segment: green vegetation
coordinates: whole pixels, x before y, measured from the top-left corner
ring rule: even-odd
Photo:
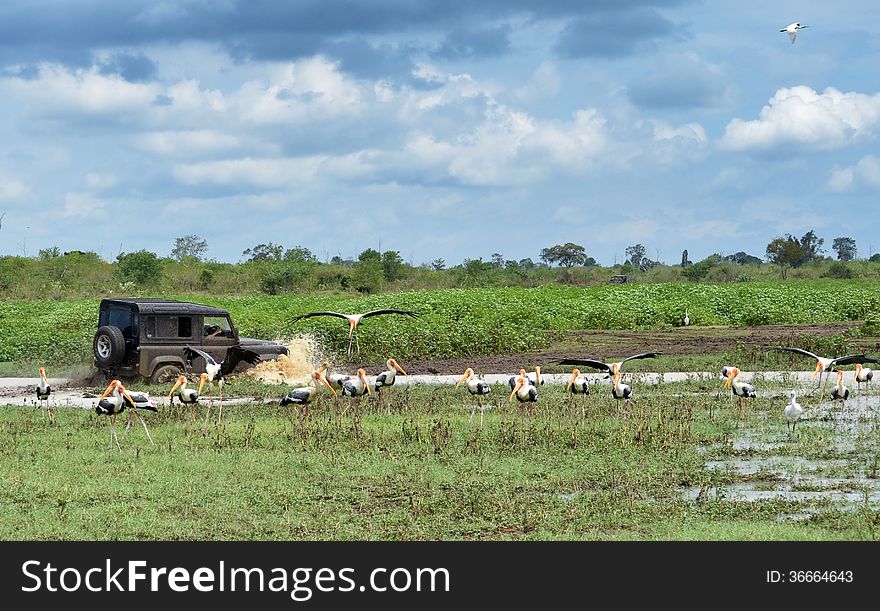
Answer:
[[[544,386],[533,423],[516,432],[516,409],[501,386],[493,388],[492,402],[503,407],[488,411],[483,429],[467,418],[472,400],[460,387],[395,387],[391,410],[365,401],[359,429],[324,393],[314,405],[306,428],[298,431],[296,412],[264,404],[227,407],[222,426],[202,434],[202,418],[192,419],[187,408],[160,407],[160,414],[146,414],[156,445],[150,446],[141,428],[133,428],[121,453],[109,449],[108,420],[84,409],[59,409],[57,426],[49,427],[42,411],[29,406],[0,409],[0,427],[5,441],[0,448],[0,539],[813,539],[872,539],[880,523],[876,500],[857,497],[865,477],[876,477],[880,434],[872,419],[854,427],[835,427],[820,417],[799,426],[800,434],[788,441],[781,415],[783,400],[774,396],[754,400],[747,422],[727,398],[716,398],[716,381],[653,386],[636,383],[637,402],[626,417],[617,418],[605,385],[585,399],[586,418],[580,422],[580,403],[568,410],[561,385]],[[811,466],[798,469],[798,490],[855,491],[857,500],[842,505],[822,496],[805,500],[784,496],[747,502],[728,501],[737,485],[760,490],[785,489],[784,473],[762,468],[750,474],[726,468],[706,470],[706,460],[771,460],[807,460]],[[248,383],[229,387],[240,396],[279,396],[281,390]]]
[[[680,325],[687,306],[692,325],[740,326],[874,320],[880,313],[880,281],[838,282],[831,280],[797,282],[745,283],[726,285],[683,285],[669,284],[579,287],[545,286],[534,288],[453,289],[437,291],[416,291],[356,298],[345,296],[308,296],[288,293],[275,296],[221,297],[171,295],[229,309],[242,335],[266,338],[290,337],[299,333],[314,333],[327,350],[341,355],[347,346],[347,326],[332,318],[316,318],[290,325],[289,318],[296,314],[326,309],[344,312],[361,312],[384,307],[408,308],[422,313],[421,318],[401,320],[395,317],[375,317],[364,322],[360,332],[362,357],[384,360],[389,353],[405,359],[439,358],[519,352],[546,346],[562,333],[584,329],[660,329]],[[67,301],[0,301],[0,361],[24,361],[48,364],[91,360],[91,340],[96,327],[98,299]]]

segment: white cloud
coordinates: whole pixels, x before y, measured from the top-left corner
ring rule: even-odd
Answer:
[[[30,195],[32,190],[22,181],[15,179],[5,180],[0,177],[0,201],[7,201],[20,199]]]
[[[0,78],[0,91],[7,95],[22,98],[28,103],[28,111],[40,115],[68,115],[74,113],[89,115],[98,115],[111,113],[122,116],[134,110],[141,111],[149,108],[161,90],[161,85],[154,83],[132,83],[117,76],[100,74],[96,68],[71,71],[62,66],[54,64],[42,64],[39,69],[38,77],[31,79],[24,79],[17,76]]]
[[[107,201],[96,198],[89,194],[72,192],[65,195],[64,200],[63,216],[68,217],[89,217],[100,211],[107,205]]]
[[[720,142],[720,147],[735,151],[766,150],[786,146],[818,150],[837,149],[853,143],[875,138],[880,130],[880,93],[871,95],[853,92],[842,92],[832,87],[826,88],[821,94],[806,86],[779,89],[767,105],[762,108],[759,119],[747,121],[737,118],[730,121]]]
[[[112,188],[118,184],[118,179],[115,175],[107,173],[88,173],[85,178],[87,187],[91,189],[98,190]]]
[[[163,156],[185,157],[216,154],[234,150],[241,146],[240,140],[235,136],[211,130],[191,130],[187,131],[161,131],[135,135],[133,140],[136,147],[145,152],[156,155]]]
[[[559,93],[561,84],[561,78],[555,65],[550,62],[544,62],[535,70],[526,84],[513,92],[514,97],[524,102],[536,102],[549,97],[554,97]]]
[[[859,188],[864,188],[872,190],[880,190],[880,158],[869,154],[853,166],[834,170],[826,186],[832,191],[841,192]]]
[[[347,155],[335,156],[324,155],[281,158],[243,158],[174,165],[173,175],[181,183],[191,185],[208,184],[228,186],[246,186],[267,189],[273,189],[285,187],[294,188],[322,179],[347,179],[362,178],[372,173],[375,169],[370,161],[376,155],[376,151],[361,151]]]

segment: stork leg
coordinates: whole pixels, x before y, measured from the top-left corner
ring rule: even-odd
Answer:
[[[358,356],[360,354],[360,350],[358,337],[356,331],[354,334],[354,339],[357,352]]]
[[[129,410],[129,414],[126,426],[124,430],[122,438],[120,443],[124,442],[124,440],[133,423],[133,409]]]
[[[154,442],[149,431],[146,423],[144,419],[141,415],[139,411],[136,411],[135,414],[142,424],[144,429],[151,444],[154,445]]]
[[[116,433],[115,428],[115,414],[110,416],[111,439],[110,440],[110,450],[112,450],[114,440],[116,443],[117,447],[121,452],[121,445]]]
[[[221,422],[222,417],[223,395],[222,391],[223,385],[222,379],[218,382],[219,392],[219,406],[217,424],[219,426]]]
[[[213,406],[213,380],[209,388],[209,402],[205,422],[203,428],[203,432],[206,432],[207,430],[211,410]]]
[[[483,427],[483,423],[484,411],[482,401],[482,395],[478,395],[478,402],[480,413],[480,429],[484,428]]]

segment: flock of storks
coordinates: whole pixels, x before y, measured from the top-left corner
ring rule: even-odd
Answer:
[[[301,422],[308,417],[308,406],[324,386],[334,395],[357,399],[393,387],[397,373],[409,375],[396,360],[392,358],[386,361],[387,369],[370,380],[362,367],[355,375],[328,373],[329,363],[325,362],[312,373],[310,384],[293,389],[281,398],[280,405],[299,405]],[[234,345],[227,350],[224,360],[219,363],[206,352],[187,346],[183,350],[187,367],[191,372],[197,358],[204,360],[204,372],[200,374],[198,389],[188,388],[186,375],[179,375],[168,396],[172,405],[175,397],[183,404],[193,406],[198,403],[205,385],[209,385],[209,404],[205,420],[207,427],[213,402],[213,389],[217,386],[220,402],[217,424],[222,420],[222,391],[224,378],[232,373],[242,361],[255,366],[261,359],[256,352]],[[111,425],[111,449],[114,441],[118,449],[136,419],[140,421],[148,437],[152,441],[146,422],[140,414],[140,410],[158,411],[156,403],[145,394],[131,394],[119,380],[113,379],[100,397],[96,409],[97,414],[109,416]],[[829,394],[832,401],[845,403],[851,392],[844,384],[842,366],[855,365],[854,380],[859,389],[873,380],[874,373],[866,364],[880,364],[880,360],[863,354],[831,358],[823,357],[803,349],[780,346],[765,347],[764,351],[786,351],[816,359],[816,367],[812,377],[819,376],[817,385],[810,394],[821,388],[822,395],[831,373],[837,373],[837,382]],[[569,358],[558,361],[558,365],[574,366],[565,388],[571,397],[590,394],[590,383],[577,367],[586,367],[606,373],[606,378],[611,380],[611,396],[617,403],[617,415],[621,413],[621,400],[624,411],[633,400],[633,387],[622,382],[621,368],[627,361],[660,357],[661,352],[646,352],[608,363],[593,359]],[[516,415],[533,414],[543,380],[540,366],[528,374],[523,368],[508,380],[510,390],[509,401],[516,400],[521,407]],[[382,309],[359,314],[343,314],[327,311],[313,312],[293,317],[292,322],[316,316],[331,316],[346,319],[349,324],[349,356],[353,345],[359,350],[357,327],[362,319],[377,315],[396,314],[417,317],[417,312],[395,309]],[[472,407],[471,419],[479,408],[481,428],[483,423],[483,397],[490,393],[492,386],[468,367],[455,386],[464,384],[468,392],[477,398],[478,404]],[[742,400],[758,397],[754,386],[739,379],[740,369],[731,365],[721,368],[724,385],[737,400],[738,406]],[[784,414],[789,433],[793,433],[803,413],[795,391],[790,391]],[[36,390],[38,401],[47,403],[47,416],[51,424],[56,420],[48,402],[51,392],[44,368],[40,368],[40,378]],[[116,436],[115,417],[129,408],[129,417],[121,440]],[[359,401],[354,401],[355,411],[359,415]],[[827,373],[824,385],[821,377]]]

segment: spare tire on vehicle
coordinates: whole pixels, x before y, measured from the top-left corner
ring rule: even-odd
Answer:
[[[96,331],[93,342],[93,350],[96,362],[99,367],[111,367],[121,362],[125,354],[125,340],[121,330],[117,327],[113,326],[102,326]]]

